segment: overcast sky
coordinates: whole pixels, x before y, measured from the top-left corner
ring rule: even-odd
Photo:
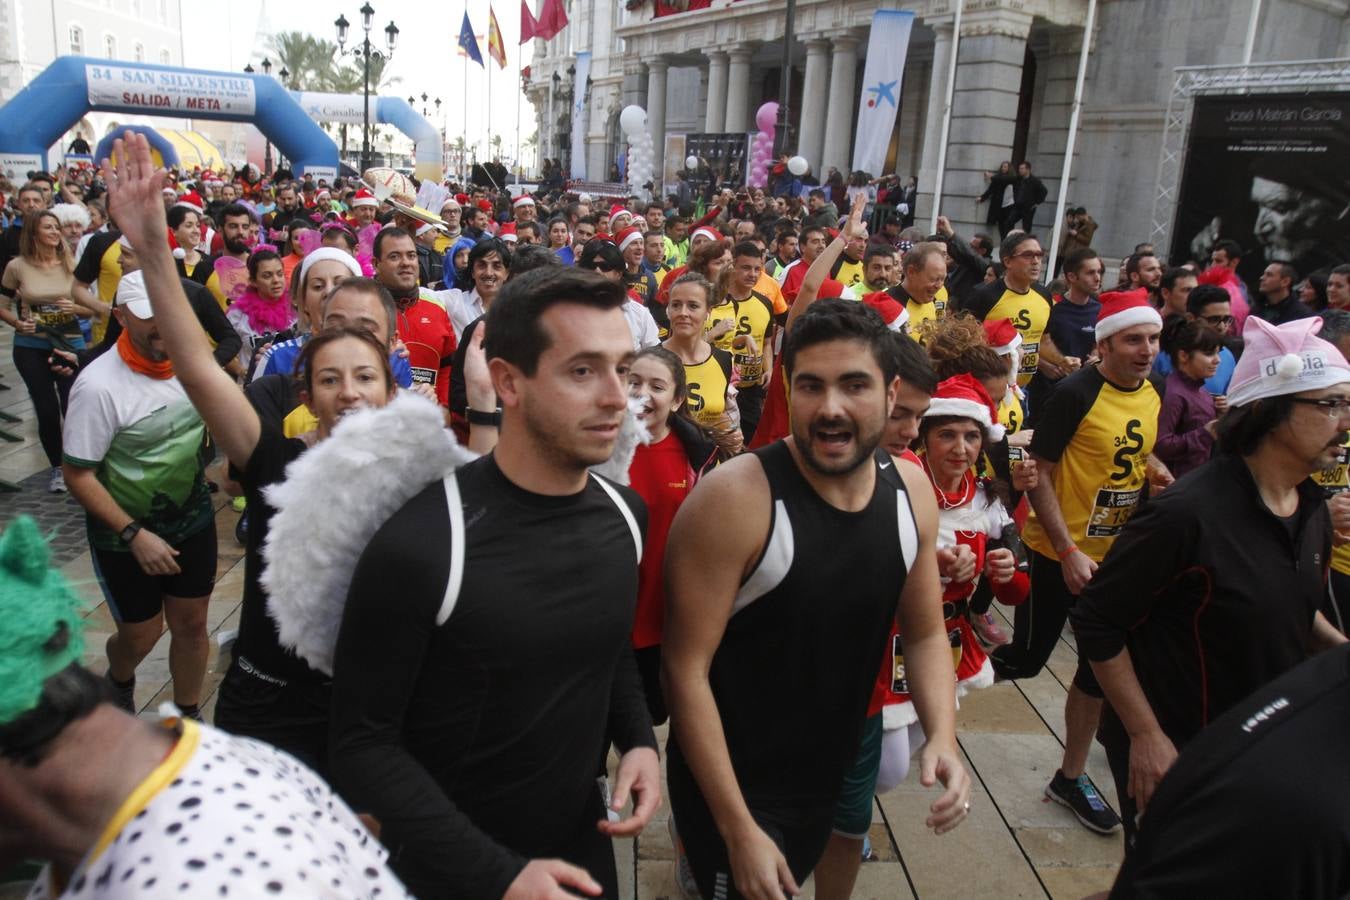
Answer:
[[[450,140],[465,130],[465,62],[458,54],[457,41],[466,0],[456,0],[438,7],[421,0],[369,0],[375,11],[371,45],[384,49],[384,29],[392,18],[401,33],[388,74],[400,79],[386,94],[417,97],[420,111],[422,92],[428,93],[428,118],[438,125],[444,125]],[[291,30],[308,32],[321,39],[335,41],[334,21],[342,13],[351,24],[347,48],[359,40],[361,0],[307,0],[303,2],[265,2],[261,0],[235,0],[222,4],[202,4],[181,0],[186,66],[235,72],[267,55],[266,35]],[[486,65],[491,68],[491,104],[482,101],[488,92],[488,74],[474,63],[468,63],[468,133],[482,138],[487,132],[490,106],[492,133],[503,135],[503,154],[510,154],[515,142],[517,108],[519,104],[522,142],[535,131],[533,109],[519,88],[516,65],[529,65],[531,45],[519,46],[519,0],[491,0],[506,48],[507,66],[501,70],[486,54],[489,0],[467,0],[469,18],[476,33],[482,36],[480,46]],[[432,99],[441,97],[443,122],[437,122]]]

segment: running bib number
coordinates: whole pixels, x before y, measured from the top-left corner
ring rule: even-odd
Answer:
[[[1350,488],[1350,471],[1350,447],[1342,447],[1339,453],[1337,464],[1312,475],[1314,481],[1323,488],[1328,497],[1333,496]]]
[[[1036,342],[1024,343],[1023,348],[1021,361],[1020,374],[1029,375],[1034,375],[1037,369],[1039,358],[1039,341]]]
[[[891,692],[897,694],[910,694],[907,678],[901,639],[899,633],[892,636],[892,675]]]
[[[1131,490],[1115,490],[1103,488],[1098,491],[1092,512],[1087,523],[1086,533],[1087,537],[1114,537],[1118,535],[1135,510],[1140,501],[1142,489],[1138,488]]]

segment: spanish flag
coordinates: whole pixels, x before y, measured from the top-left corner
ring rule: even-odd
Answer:
[[[503,40],[494,12],[489,5],[489,24],[487,48],[489,56],[496,61],[500,68],[506,68],[506,59]]]

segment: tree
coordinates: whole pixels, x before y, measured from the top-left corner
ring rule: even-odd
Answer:
[[[285,87],[294,90],[324,90],[321,86],[333,65],[331,45],[303,32],[289,31],[270,36],[268,42],[271,52],[277,57],[278,67],[288,70],[289,75]]]

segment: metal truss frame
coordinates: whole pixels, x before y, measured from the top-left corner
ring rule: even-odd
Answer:
[[[1165,116],[1149,240],[1161,249],[1169,246],[1170,231],[1174,223],[1181,177],[1186,156],[1194,97],[1233,94],[1292,94],[1331,90],[1350,91],[1350,58],[1224,65],[1177,67]]]

